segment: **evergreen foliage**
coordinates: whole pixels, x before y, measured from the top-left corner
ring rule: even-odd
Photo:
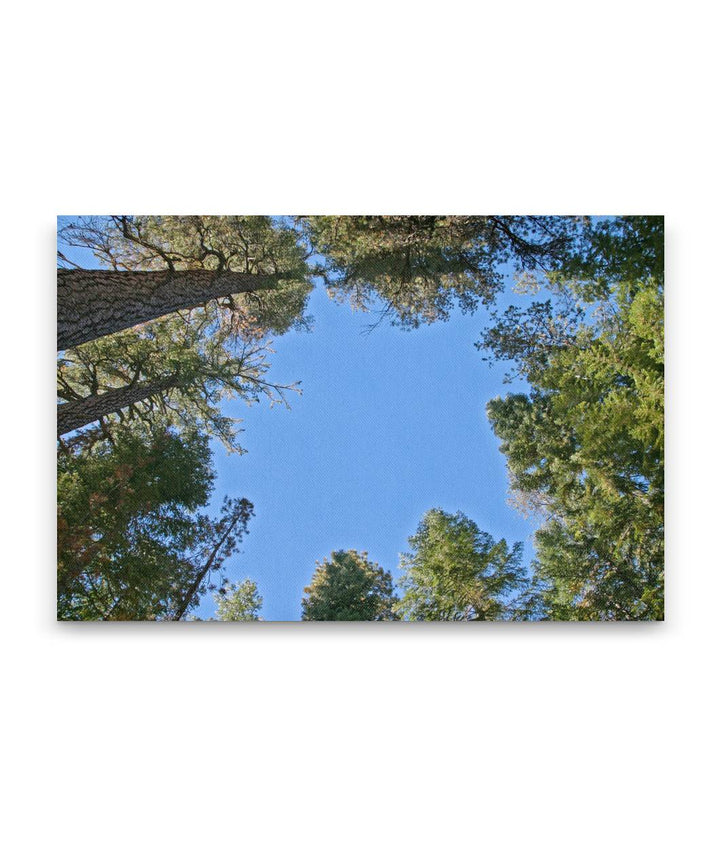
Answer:
[[[80,218],[62,229],[62,238],[70,244],[91,249],[103,265],[121,270],[184,270],[202,268],[274,275],[279,281],[275,289],[209,301],[204,307],[168,315],[127,331],[99,338],[63,352],[58,361],[58,397],[61,402],[75,402],[113,390],[127,389],[129,398],[133,390],[148,386],[157,390],[130,405],[106,411],[99,421],[104,435],[111,435],[117,424],[140,419],[151,425],[155,419],[201,430],[221,440],[230,449],[242,451],[237,441],[238,423],[221,412],[221,400],[236,397],[251,403],[266,395],[272,402],[286,402],[285,392],[298,389],[296,384],[275,384],[266,379],[272,347],[267,335],[305,324],[304,311],[310,288],[304,250],[295,231],[267,217],[112,217],[108,218]]]
[[[501,358],[514,358],[531,387],[530,394],[515,394],[489,402],[488,414],[508,461],[511,485],[523,504],[539,513],[544,522],[537,534],[537,575],[544,582],[549,619],[660,619],[663,615],[664,410],[662,228],[661,218],[627,218],[591,228],[586,249],[553,277],[557,293],[577,300],[572,321],[562,307],[554,314],[551,300],[542,306],[545,328],[564,329],[561,336],[550,336],[533,349],[528,339],[521,353],[510,329],[520,316],[513,308],[482,342]],[[536,305],[525,316],[524,337],[532,320]]]
[[[107,336],[65,351],[58,361],[58,396],[61,400],[80,403],[88,397],[123,389],[131,393],[134,388],[160,382],[163,388],[126,407],[106,412],[99,422],[104,434],[109,437],[118,427],[139,420],[151,426],[158,419],[185,429],[200,430],[219,439],[229,450],[242,451],[238,441],[240,420],[229,417],[220,410],[224,401],[236,398],[251,404],[265,398],[271,402],[287,404],[286,396],[289,391],[299,391],[297,384],[283,385],[267,381],[271,351],[269,344],[243,340],[233,335],[223,335],[202,315],[190,320],[172,316],[144,325],[140,329]]]
[[[302,601],[302,621],[366,621],[389,620],[395,618],[392,609],[395,600],[391,575],[375,563],[368,560],[367,553],[359,553],[354,550],[332,552],[330,558],[318,563],[311,584],[305,590],[305,596]]]
[[[142,620],[182,618],[206,590],[212,573],[220,570],[225,559],[235,551],[253,511],[248,500],[226,500],[219,518],[213,520],[199,511],[208,501],[214,478],[207,439],[198,433],[179,434],[166,428],[147,430],[120,430],[112,441],[101,438],[78,449],[61,448],[58,457],[58,618],[65,620]]]
[[[573,218],[531,217],[424,216],[317,216],[302,219],[309,243],[323,259],[318,269],[323,276],[332,297],[350,301],[355,308],[368,309],[377,298],[384,307],[383,312],[399,325],[412,328],[424,323],[447,319],[451,308],[456,302],[464,313],[474,311],[482,304],[490,304],[502,285],[503,278],[498,266],[510,260],[527,269],[543,268],[561,256],[576,228]]]
[[[220,588],[214,595],[216,606],[216,618],[220,621],[259,621],[263,598],[259,595],[256,583],[247,578],[244,582],[233,583],[226,587]]]
[[[402,596],[395,607],[396,613],[405,620],[416,621],[507,620],[522,617],[531,618],[532,604],[528,596],[529,591],[522,565],[522,545],[517,543],[510,547],[504,539],[496,541],[462,513],[449,514],[439,509],[432,509],[425,514],[415,534],[409,538],[411,550],[401,556],[400,568],[406,572],[400,581]]]
[[[270,334],[281,334],[291,328],[305,323],[304,312],[311,286],[306,251],[296,230],[276,218],[261,216],[113,216],[109,217],[79,217],[62,228],[61,237],[68,245],[90,249],[102,267],[117,270],[162,270],[175,271],[205,269],[220,273],[228,271],[240,273],[270,275],[278,281],[276,288],[210,301],[202,311],[221,324],[232,324],[236,330],[255,338]]]
[[[286,402],[286,392],[298,387],[270,382],[271,335],[306,325],[305,309],[313,272],[323,279],[331,295],[366,311],[379,303],[392,322],[408,328],[447,318],[453,305],[468,313],[493,302],[503,282],[502,264],[511,261],[519,272],[517,289],[543,297],[495,312],[478,345],[489,361],[504,361],[526,388],[489,402],[487,412],[508,464],[514,503],[539,517],[532,579],[522,567],[520,545],[495,540],[464,515],[432,509],[424,517],[402,560],[401,598],[396,598],[391,575],[360,552],[340,550],[318,565],[302,601],[303,620],[610,620],[661,619],[664,612],[664,318],[663,221],[660,217],[580,218],[558,217],[364,216],[350,217],[87,217],[63,228],[67,243],[92,250],[102,265],[115,271],[208,271],[270,276],[270,288],[208,300],[204,305],[165,314],[124,331],[96,337],[59,354],[58,541],[58,617],[64,619],[95,620],[137,619],[180,620],[188,617],[246,531],[254,509],[247,499],[227,500],[217,520],[202,514],[214,482],[208,443],[213,436],[237,452],[239,424],[222,409],[225,400]],[[222,577],[216,600],[219,621],[258,620],[262,601],[252,580],[231,585]]]

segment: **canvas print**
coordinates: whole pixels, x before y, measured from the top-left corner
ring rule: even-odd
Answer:
[[[662,216],[383,215],[203,216],[71,215],[58,217],[57,324],[57,618],[62,621],[247,622],[295,621],[414,622],[656,621],[664,615],[664,299],[664,228]]]

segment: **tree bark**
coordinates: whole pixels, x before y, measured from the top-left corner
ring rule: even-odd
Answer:
[[[108,414],[129,406],[154,394],[172,388],[177,382],[176,375],[144,384],[131,385],[111,390],[107,392],[60,404],[57,409],[57,437],[95,421]]]
[[[174,271],[128,271],[69,269],[57,269],[57,349],[63,350],[162,316],[181,309],[188,309],[200,306],[215,298],[271,288],[276,281],[276,277],[226,272],[218,274],[211,270]]]

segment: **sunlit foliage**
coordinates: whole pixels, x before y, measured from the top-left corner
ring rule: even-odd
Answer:
[[[522,545],[517,543],[510,547],[504,539],[496,541],[462,513],[449,514],[438,508],[426,512],[415,534],[409,538],[410,551],[401,556],[401,569],[405,572],[400,581],[402,596],[394,609],[404,620],[457,621],[465,620],[484,621],[504,620],[529,616],[530,606],[526,596],[528,588],[522,563]]]
[[[496,399],[488,404],[488,414],[508,461],[512,488],[546,520],[536,535],[538,576],[545,582],[548,617],[558,619],[657,619],[663,617],[664,406],[662,226],[661,218],[629,218],[592,228],[588,249],[554,277],[555,287],[577,299],[577,313],[571,321],[561,310],[555,316],[551,300],[543,305],[543,327],[562,327],[563,334],[540,341],[534,350],[525,326],[517,322],[525,342],[521,353],[514,349],[512,325],[521,317],[517,310],[508,313],[483,341],[499,358],[514,358],[532,391]],[[533,307],[522,319],[532,325]]]
[[[530,269],[543,268],[561,255],[575,229],[573,218],[478,216],[317,216],[303,219],[309,243],[322,258],[319,268],[333,297],[350,301],[355,308],[368,309],[379,299],[383,313],[399,325],[412,328],[424,323],[447,319],[454,304],[467,313],[492,302],[504,281],[499,265],[511,260],[520,267]]]
[[[302,619],[306,621],[371,621],[393,619],[392,608],[394,601],[392,577],[377,564],[368,560],[367,553],[359,553],[354,550],[332,552],[330,558],[318,563],[311,584],[305,590],[305,596],[302,601]]]
[[[216,606],[216,618],[220,621],[260,621],[260,612],[262,607],[263,599],[258,593],[257,584],[253,581],[247,579],[242,582],[234,583],[219,589],[214,595]]]

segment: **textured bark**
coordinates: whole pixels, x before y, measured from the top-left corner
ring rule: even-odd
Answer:
[[[271,288],[276,281],[274,277],[227,272],[219,274],[208,270],[174,272],[166,271],[121,272],[102,270],[73,270],[57,269],[57,349],[63,350],[162,316],[181,309],[188,309],[203,305],[211,299]]]
[[[157,393],[173,387],[177,381],[175,375],[149,383],[131,385],[59,405],[57,409],[57,437],[61,436],[99,419],[103,416],[117,411]]]

